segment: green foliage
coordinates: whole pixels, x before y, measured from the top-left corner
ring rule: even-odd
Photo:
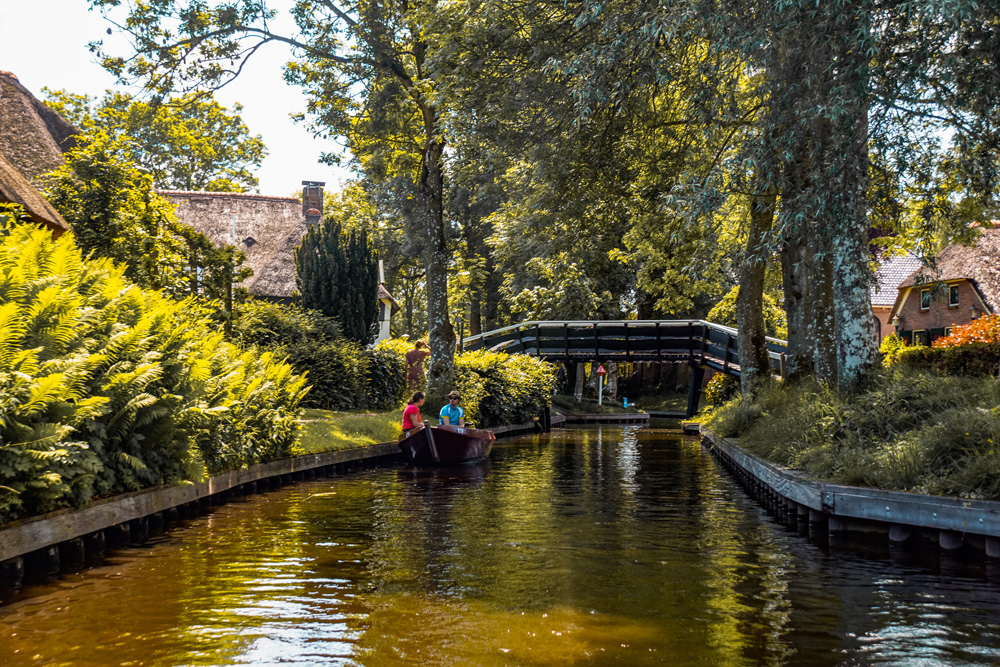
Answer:
[[[0,202],[0,237],[7,236],[16,224],[21,224],[30,222],[30,218],[25,211],[23,206],[9,202]]]
[[[466,352],[456,357],[456,387],[462,396],[462,404],[466,411],[466,420],[484,427],[506,424],[523,423],[538,415],[541,407],[549,405],[556,383],[555,366],[527,355],[514,355],[485,351]]]
[[[295,439],[297,406],[305,394],[304,380],[269,353],[243,352],[224,341],[205,311],[192,301],[173,301],[160,292],[143,290],[127,282],[123,270],[106,259],[84,259],[69,233],[54,242],[47,231],[19,225],[0,244],[0,520],[86,503],[95,495],[103,496],[193,478],[202,465],[213,473],[287,455]]]
[[[296,282],[304,307],[317,310],[339,321],[344,337],[365,345],[374,338],[377,328],[378,303],[377,298],[377,261],[365,231],[346,232],[339,223],[328,220],[309,228],[295,252],[297,274]]]
[[[740,379],[723,373],[716,373],[710,380],[705,389],[705,399],[711,405],[717,407],[727,402],[739,394],[740,390]]]
[[[267,152],[260,136],[251,134],[241,118],[242,106],[235,104],[232,113],[209,96],[199,93],[142,101],[124,93],[108,91],[98,103],[93,97],[45,89],[48,105],[88,135],[96,131],[105,131],[113,138],[127,138],[129,160],[150,175],[154,188],[161,189],[243,192],[259,184],[252,171],[259,166]]]
[[[740,445],[775,463],[804,470],[816,477],[841,483],[887,489],[1000,500],[1000,484],[995,474],[1000,463],[996,443],[1000,442],[1000,379],[944,375],[923,371],[902,370],[878,375],[868,390],[843,397],[824,385],[808,382],[789,385],[774,383],[750,400],[738,399],[715,409],[707,425],[720,435],[740,437]]]
[[[997,375],[1000,371],[1000,343],[971,343],[963,345],[950,347],[929,347],[918,346],[903,348],[898,354],[898,365],[903,368],[928,370],[939,375],[961,375],[970,376]]]
[[[897,363],[899,360],[901,352],[909,349],[912,347],[900,336],[895,333],[892,333],[884,338],[880,345],[879,351],[881,355],[883,368],[889,368]]]
[[[257,346],[269,349],[282,356],[299,372],[307,373],[311,388],[304,404],[328,410],[379,409],[396,409],[402,401],[405,390],[405,365],[400,355],[382,346],[368,349],[340,336],[340,323],[317,311],[304,309],[295,305],[276,304],[259,301],[250,301],[242,306],[240,316],[233,324],[234,339],[245,347]]]
[[[242,263],[246,256],[230,247],[219,248],[203,235],[176,221],[170,203],[154,192],[152,178],[130,162],[130,141],[127,137],[115,136],[104,130],[97,130],[65,155],[67,164],[51,173],[47,197],[69,223],[83,252],[111,259],[124,267],[126,277],[141,287],[163,289],[177,297],[195,294],[206,300],[222,300],[230,282],[238,283],[253,274],[249,269],[234,271],[233,267]]]
[[[772,294],[764,293],[763,299],[765,334],[771,337],[783,339],[787,338],[787,316]],[[737,327],[737,301],[739,294],[739,284],[730,290],[709,312],[706,317],[707,321],[731,327]]]

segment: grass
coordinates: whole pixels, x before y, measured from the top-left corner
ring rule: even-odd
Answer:
[[[753,400],[738,399],[714,409],[706,424],[720,435],[740,437],[740,446],[768,460],[805,471],[815,477],[849,485],[977,499],[1000,499],[1000,378],[945,376],[926,371],[898,370],[878,374],[866,390],[843,397],[827,387],[810,382],[786,387],[777,382]]]
[[[554,408],[569,411],[578,414],[601,414],[636,413],[640,411],[634,407],[623,408],[620,402],[612,402],[608,400],[604,401],[603,405],[599,405],[596,399],[588,398],[584,398],[578,403],[570,396],[554,396],[552,400]]]
[[[687,408],[687,404],[688,398],[686,394],[674,394],[669,394],[641,396],[635,400],[636,404],[643,410],[647,412],[685,412]]]
[[[396,441],[401,431],[402,410],[378,413],[358,413],[338,412],[316,409],[303,409],[299,419],[302,429],[298,441],[292,450],[293,455],[316,453],[361,447],[384,442]]]

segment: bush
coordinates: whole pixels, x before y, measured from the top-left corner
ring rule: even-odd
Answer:
[[[282,356],[300,373],[307,373],[311,389],[304,404],[311,407],[338,411],[364,409],[392,410],[399,407],[405,391],[405,363],[392,350],[381,345],[373,349],[363,347],[357,343],[340,337],[340,328],[337,322],[317,311],[303,309],[297,306],[256,301],[247,303],[234,325],[234,336],[243,346],[254,345],[265,347]]]
[[[899,352],[898,363],[901,368],[929,370],[940,375],[955,375],[978,376],[996,374],[1000,368],[1000,343],[971,343],[949,347],[915,347],[905,349]]]
[[[955,326],[950,335],[938,339],[933,342],[932,347],[950,347],[967,345],[973,343],[1000,343],[1000,316],[984,316],[968,324]]]
[[[555,366],[530,356],[483,351],[475,351],[456,356],[455,368],[457,389],[462,395],[467,421],[471,421],[482,427],[520,423],[528,421],[537,416],[541,407],[549,405],[556,383]]]
[[[708,426],[723,436],[739,436],[741,447],[778,464],[804,470],[818,478],[840,483],[885,489],[1000,500],[1000,455],[996,445],[1000,440],[1000,379],[989,377],[942,376],[928,371],[903,370],[876,376],[867,391],[843,396],[818,383],[804,382],[790,386],[772,382],[751,400],[739,399],[718,408],[709,419]]]
[[[202,465],[213,473],[287,455],[295,439],[297,406],[305,394],[304,379],[294,374],[291,367],[255,350],[243,352],[223,341],[207,313],[191,300],[174,301],[155,291],[146,291],[126,282],[122,270],[106,259],[84,260],[70,233],[53,242],[48,232],[20,225],[0,242],[0,521],[87,502],[95,495],[109,495],[191,478],[200,474]]]
[[[905,339],[895,333],[892,333],[884,338],[880,345],[879,351],[882,356],[882,368],[889,368],[898,362],[900,353],[914,347],[909,345]]]
[[[705,397],[708,403],[713,406],[719,406],[737,396],[740,391],[740,379],[723,373],[716,373],[709,381],[705,389]]]

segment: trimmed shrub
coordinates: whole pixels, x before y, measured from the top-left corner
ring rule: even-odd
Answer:
[[[957,375],[978,376],[996,374],[1000,371],[1000,343],[971,343],[949,347],[914,347],[901,350],[898,355],[898,365],[903,368],[928,370],[941,375]]]
[[[367,359],[367,370],[366,374],[367,388],[367,404],[370,409],[379,410],[391,410],[396,409],[403,403],[407,389],[405,361],[391,346],[380,345],[365,351]]]
[[[462,394],[467,420],[483,427],[526,422],[537,416],[541,407],[549,405],[556,383],[556,371],[554,365],[526,355],[501,353],[485,351],[476,351],[457,355],[455,365],[457,390]]]
[[[192,300],[174,301],[155,291],[143,290],[125,280],[122,270],[107,259],[84,260],[70,233],[53,242],[49,232],[20,225],[0,242],[0,521],[71,505],[82,505],[96,495],[104,496],[197,477],[205,467],[212,473],[286,456],[295,440],[297,407],[305,394],[304,379],[272,355],[254,350],[243,352],[223,340],[207,312]]]

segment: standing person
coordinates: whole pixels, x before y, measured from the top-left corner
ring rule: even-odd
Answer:
[[[424,382],[423,377],[423,362],[430,354],[429,350],[424,350],[426,343],[422,340],[417,340],[414,349],[407,351],[405,355],[405,359],[407,368],[407,381],[409,389],[416,391],[423,387]]]
[[[419,408],[424,404],[425,398],[425,394],[420,391],[416,391],[412,396],[404,410],[402,421],[403,437],[407,437],[411,430],[423,428],[423,423],[421,417]]]
[[[439,414],[439,425],[448,425],[465,427],[464,414],[464,410],[459,404],[461,398],[459,392],[453,391],[447,395],[448,400],[448,404],[444,405]]]

